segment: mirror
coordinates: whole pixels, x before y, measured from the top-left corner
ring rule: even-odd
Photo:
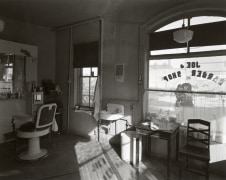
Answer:
[[[25,56],[10,54],[0,53],[0,99],[1,99],[22,98],[25,88]]]

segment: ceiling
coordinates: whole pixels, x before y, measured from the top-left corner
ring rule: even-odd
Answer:
[[[0,15],[3,18],[8,18],[31,23],[44,26],[51,27],[57,27],[66,25],[71,24],[85,20],[91,19],[99,16],[104,17],[112,14],[117,16],[121,21],[132,22],[144,22],[151,17],[169,8],[182,3],[186,0],[0,0]]]
[[[184,8],[186,4],[191,4],[190,8],[191,7],[196,7],[195,3],[201,5],[202,8],[205,5],[209,4],[210,8],[218,4],[219,8],[226,9],[226,0],[0,0],[0,18],[8,18],[26,22],[29,23],[45,26],[53,28],[71,24],[91,19],[98,17],[104,17],[112,15],[117,18],[118,21],[124,22],[139,23],[143,23],[152,17],[161,13],[173,7],[180,6],[184,6]],[[223,6],[219,3],[223,3]]]

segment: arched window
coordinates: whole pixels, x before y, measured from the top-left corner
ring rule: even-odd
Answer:
[[[183,53],[197,52],[201,52],[219,50],[226,50],[226,35],[225,31],[226,27],[226,18],[222,17],[202,16],[197,17],[189,18],[184,19],[185,26],[194,31],[193,39],[187,43],[181,43],[183,44],[178,43],[173,40],[173,32],[176,30],[181,28],[183,23],[183,19],[173,22],[159,29],[154,32],[149,34],[149,45],[150,55],[178,54]]]
[[[226,97],[226,18],[222,17],[202,16],[185,19],[185,26],[189,26],[189,29],[193,30],[194,34],[192,40],[187,43],[178,43],[174,41],[173,36],[174,31],[182,27],[183,19],[171,23],[149,34],[148,75],[148,81],[147,90],[145,94],[147,101],[144,107],[146,118],[154,117],[169,121],[174,121],[186,126],[188,119],[195,118],[200,118],[212,122],[212,141],[226,143],[226,111],[225,107]]]

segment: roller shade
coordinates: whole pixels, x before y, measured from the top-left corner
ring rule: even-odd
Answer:
[[[74,54],[74,68],[92,67],[98,67],[99,51],[99,45],[98,41],[94,41],[96,42],[92,42],[80,44],[76,44],[73,46]]]
[[[191,26],[190,29],[194,31],[194,35],[192,40],[190,41],[189,42],[189,46],[192,47],[204,46],[217,45],[222,45],[226,44],[226,21],[221,21],[223,22],[219,22],[204,24]],[[173,32],[177,30],[176,29],[170,30],[159,32],[150,33],[149,36],[149,49],[150,51],[155,50],[170,49],[186,47],[187,45],[186,43],[180,44],[181,43],[176,43],[173,38]]]

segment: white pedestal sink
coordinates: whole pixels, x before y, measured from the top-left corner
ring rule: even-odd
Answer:
[[[103,110],[100,112],[100,119],[112,121],[115,120],[117,120],[124,117],[124,114],[120,113],[113,113],[109,111]]]
[[[115,122],[115,135],[117,132],[117,123],[116,125],[117,120],[119,120],[124,117],[124,106],[122,105],[117,104],[113,104],[109,103],[110,104],[107,104],[106,110],[104,110],[100,111],[99,115],[98,126],[98,139],[99,141],[100,126],[103,127],[107,128],[108,132],[110,130],[110,126],[111,122]],[[102,120],[107,121],[109,121],[108,125],[102,125]]]

